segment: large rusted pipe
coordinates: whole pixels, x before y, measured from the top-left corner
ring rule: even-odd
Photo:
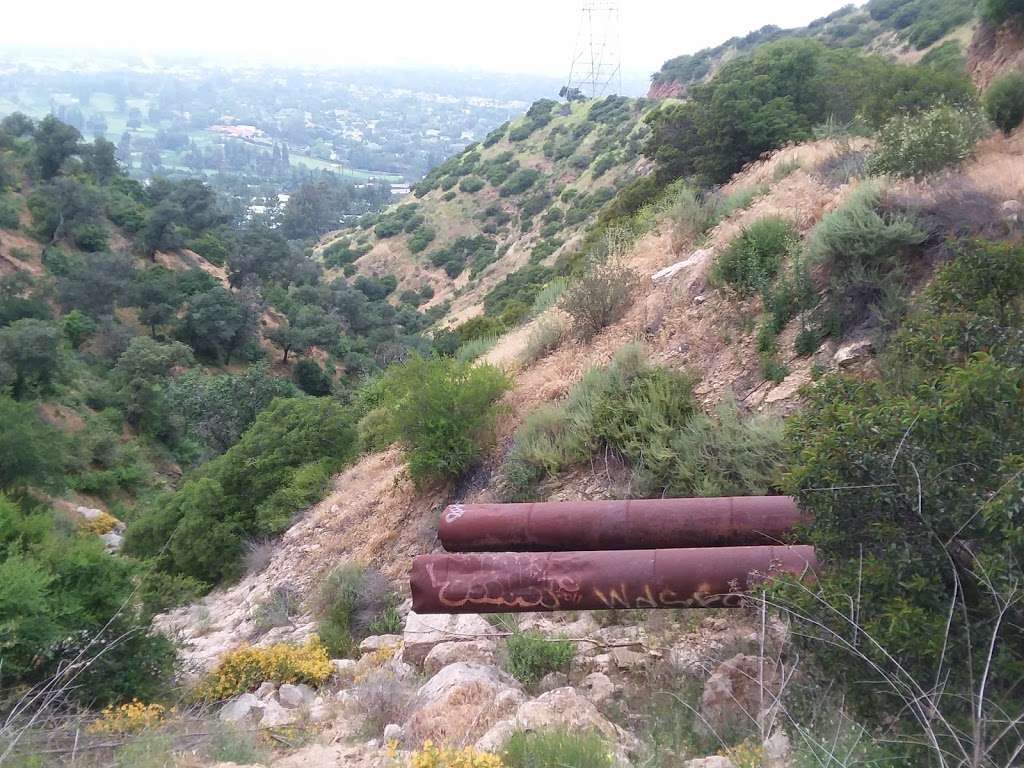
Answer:
[[[608,501],[492,504],[458,504],[447,507],[441,517],[438,535],[443,546],[448,552],[507,551],[614,550],[780,544],[802,518],[793,498],[785,496],[756,497],[693,498]]]
[[[624,608],[734,607],[739,604],[743,590],[777,572],[812,575],[816,567],[814,548],[807,545],[531,553],[434,554],[415,557],[410,580],[414,611],[418,613],[468,613],[519,612]]]

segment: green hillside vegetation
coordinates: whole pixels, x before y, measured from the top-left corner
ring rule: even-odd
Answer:
[[[16,113],[0,122],[0,249],[12,256],[0,280],[0,567],[5,573],[0,593],[3,659],[0,676],[5,691],[43,681],[80,655],[87,667],[71,666],[74,695],[87,704],[158,695],[173,668],[173,649],[164,639],[143,632],[153,611],[178,603],[237,573],[246,541],[282,532],[296,514],[318,500],[331,475],[355,455],[355,420],[332,394],[344,400],[362,378],[411,350],[427,351],[430,342],[419,334],[431,321],[409,305],[397,308],[387,300],[396,285],[387,279],[321,280],[321,268],[299,244],[258,222],[231,221],[210,189],[200,182],[155,180],[144,186],[124,175],[108,141],[85,143],[75,129],[49,117],[36,123]],[[123,555],[110,555],[97,536],[119,530],[128,524]],[[83,517],[78,506],[102,508],[98,517]]]
[[[676,84],[687,95],[693,86],[706,81],[731,59],[747,55],[767,44],[789,39],[809,39],[818,41],[834,49],[858,49],[875,50],[882,48],[894,52],[904,49],[921,51],[928,48],[959,28],[976,20],[978,4],[975,0],[872,0],[861,7],[850,4],[811,22],[807,27],[787,29],[769,25],[741,37],[732,38],[718,46],[667,60],[651,80],[654,87]]]

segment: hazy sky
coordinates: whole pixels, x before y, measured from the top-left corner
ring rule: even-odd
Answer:
[[[101,52],[119,49],[139,52],[200,54],[228,59],[342,66],[431,65],[438,68],[530,73],[564,77],[568,71],[580,18],[581,0],[513,0],[506,2],[455,0],[276,0],[88,0],[32,0],[6,3],[0,33],[0,48],[27,46],[71,47]],[[627,75],[646,77],[672,56],[695,51],[771,23],[785,27],[804,24],[841,6],[843,0],[729,0],[693,1],[619,0],[622,66]]]

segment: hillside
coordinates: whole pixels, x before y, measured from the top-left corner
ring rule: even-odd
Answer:
[[[785,39],[813,39],[835,48],[860,49],[868,52],[909,60],[918,60],[933,50],[945,46],[942,51],[964,52],[976,22],[976,3],[971,0],[871,0],[861,6],[849,4],[800,28],[783,29],[775,26],[767,26],[741,37],[734,37],[718,46],[670,59],[652,77],[648,98],[685,98],[691,86],[708,81],[723,64],[739,56],[747,55],[767,43]]]
[[[538,289],[551,275],[550,267],[566,252],[570,252],[604,205],[645,167],[639,151],[648,132],[642,120],[649,106],[641,101],[612,96],[595,103],[539,101],[521,118],[495,130],[480,145],[474,145],[440,165],[415,186],[413,198],[380,216],[365,216],[353,230],[344,231],[324,241],[318,250],[329,270],[352,263],[359,274],[380,278],[393,274],[397,280],[396,295],[419,304],[421,309],[446,317],[446,323],[457,324],[481,313],[486,295],[514,272]],[[526,291],[518,300],[533,301]]]
[[[155,230],[165,201],[180,205],[174,247],[152,249],[108,215],[128,181],[96,174],[92,148],[68,133],[67,154],[46,179],[39,153],[60,125],[0,126],[9,214],[0,238],[11,280],[0,330],[0,408],[0,555],[0,673],[14,695],[0,698],[0,763],[77,766],[464,768],[853,768],[859,766],[1014,768],[1020,757],[1024,473],[1024,78],[1017,76],[1010,14],[1004,26],[979,25],[971,49],[987,46],[986,91],[978,91],[979,69],[959,56],[874,56],[827,36],[794,35],[718,52],[728,60],[682,100],[545,101],[433,170],[406,199],[316,242],[286,242],[274,228],[205,220],[189,186],[136,190],[143,233]],[[814,545],[820,569],[799,579],[770,568],[732,580],[728,592],[746,591],[740,609],[650,609],[642,599],[610,611],[429,615],[412,612],[408,581],[413,556],[440,551],[437,520],[449,503],[781,495],[793,496],[806,519],[786,542]],[[834,37],[839,19],[867,25],[879,46],[935,45],[973,20],[919,26],[950,5],[872,1],[865,12],[845,9],[821,24]],[[117,483],[97,500],[129,523],[118,555],[102,552],[88,523],[71,530],[58,515],[76,515],[83,477]],[[104,204],[45,233],[45,199],[70,189]],[[153,488],[125,469],[138,454],[178,459],[181,468]],[[99,358],[92,331],[75,343],[85,309],[127,341]],[[66,432],[94,433],[102,419],[109,439],[63,452],[59,468],[42,461]],[[76,287],[110,271],[121,282],[78,305]],[[215,333],[234,306],[248,307],[242,340]],[[198,255],[213,237],[224,247],[223,267]],[[108,614],[121,634],[96,653]],[[97,220],[107,235],[104,249],[85,249]],[[49,337],[47,360],[18,353]]]

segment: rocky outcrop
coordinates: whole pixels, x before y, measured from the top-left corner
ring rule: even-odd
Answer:
[[[647,95],[647,99],[658,100],[669,98],[682,98],[685,94],[685,87],[677,81],[669,80],[670,81],[652,82]]]
[[[625,759],[626,754],[636,749],[637,743],[634,737],[605,718],[593,703],[571,687],[563,687],[544,693],[536,699],[522,703],[511,717],[496,722],[476,743],[478,749],[499,753],[510,736],[517,731],[531,731],[555,727],[563,727],[573,731],[597,731],[619,750],[621,760]]]
[[[444,667],[419,688],[417,695],[417,707],[409,719],[404,730],[410,743],[418,744],[429,739],[436,743],[457,744],[471,743],[479,738],[498,720],[509,716],[526,700],[526,696],[518,682],[494,666],[472,662],[457,662]]]
[[[495,633],[495,629],[477,614],[445,615],[423,615],[410,611],[406,620],[403,642],[402,659],[408,663],[421,668],[427,656],[435,646],[447,642],[475,640]]]

